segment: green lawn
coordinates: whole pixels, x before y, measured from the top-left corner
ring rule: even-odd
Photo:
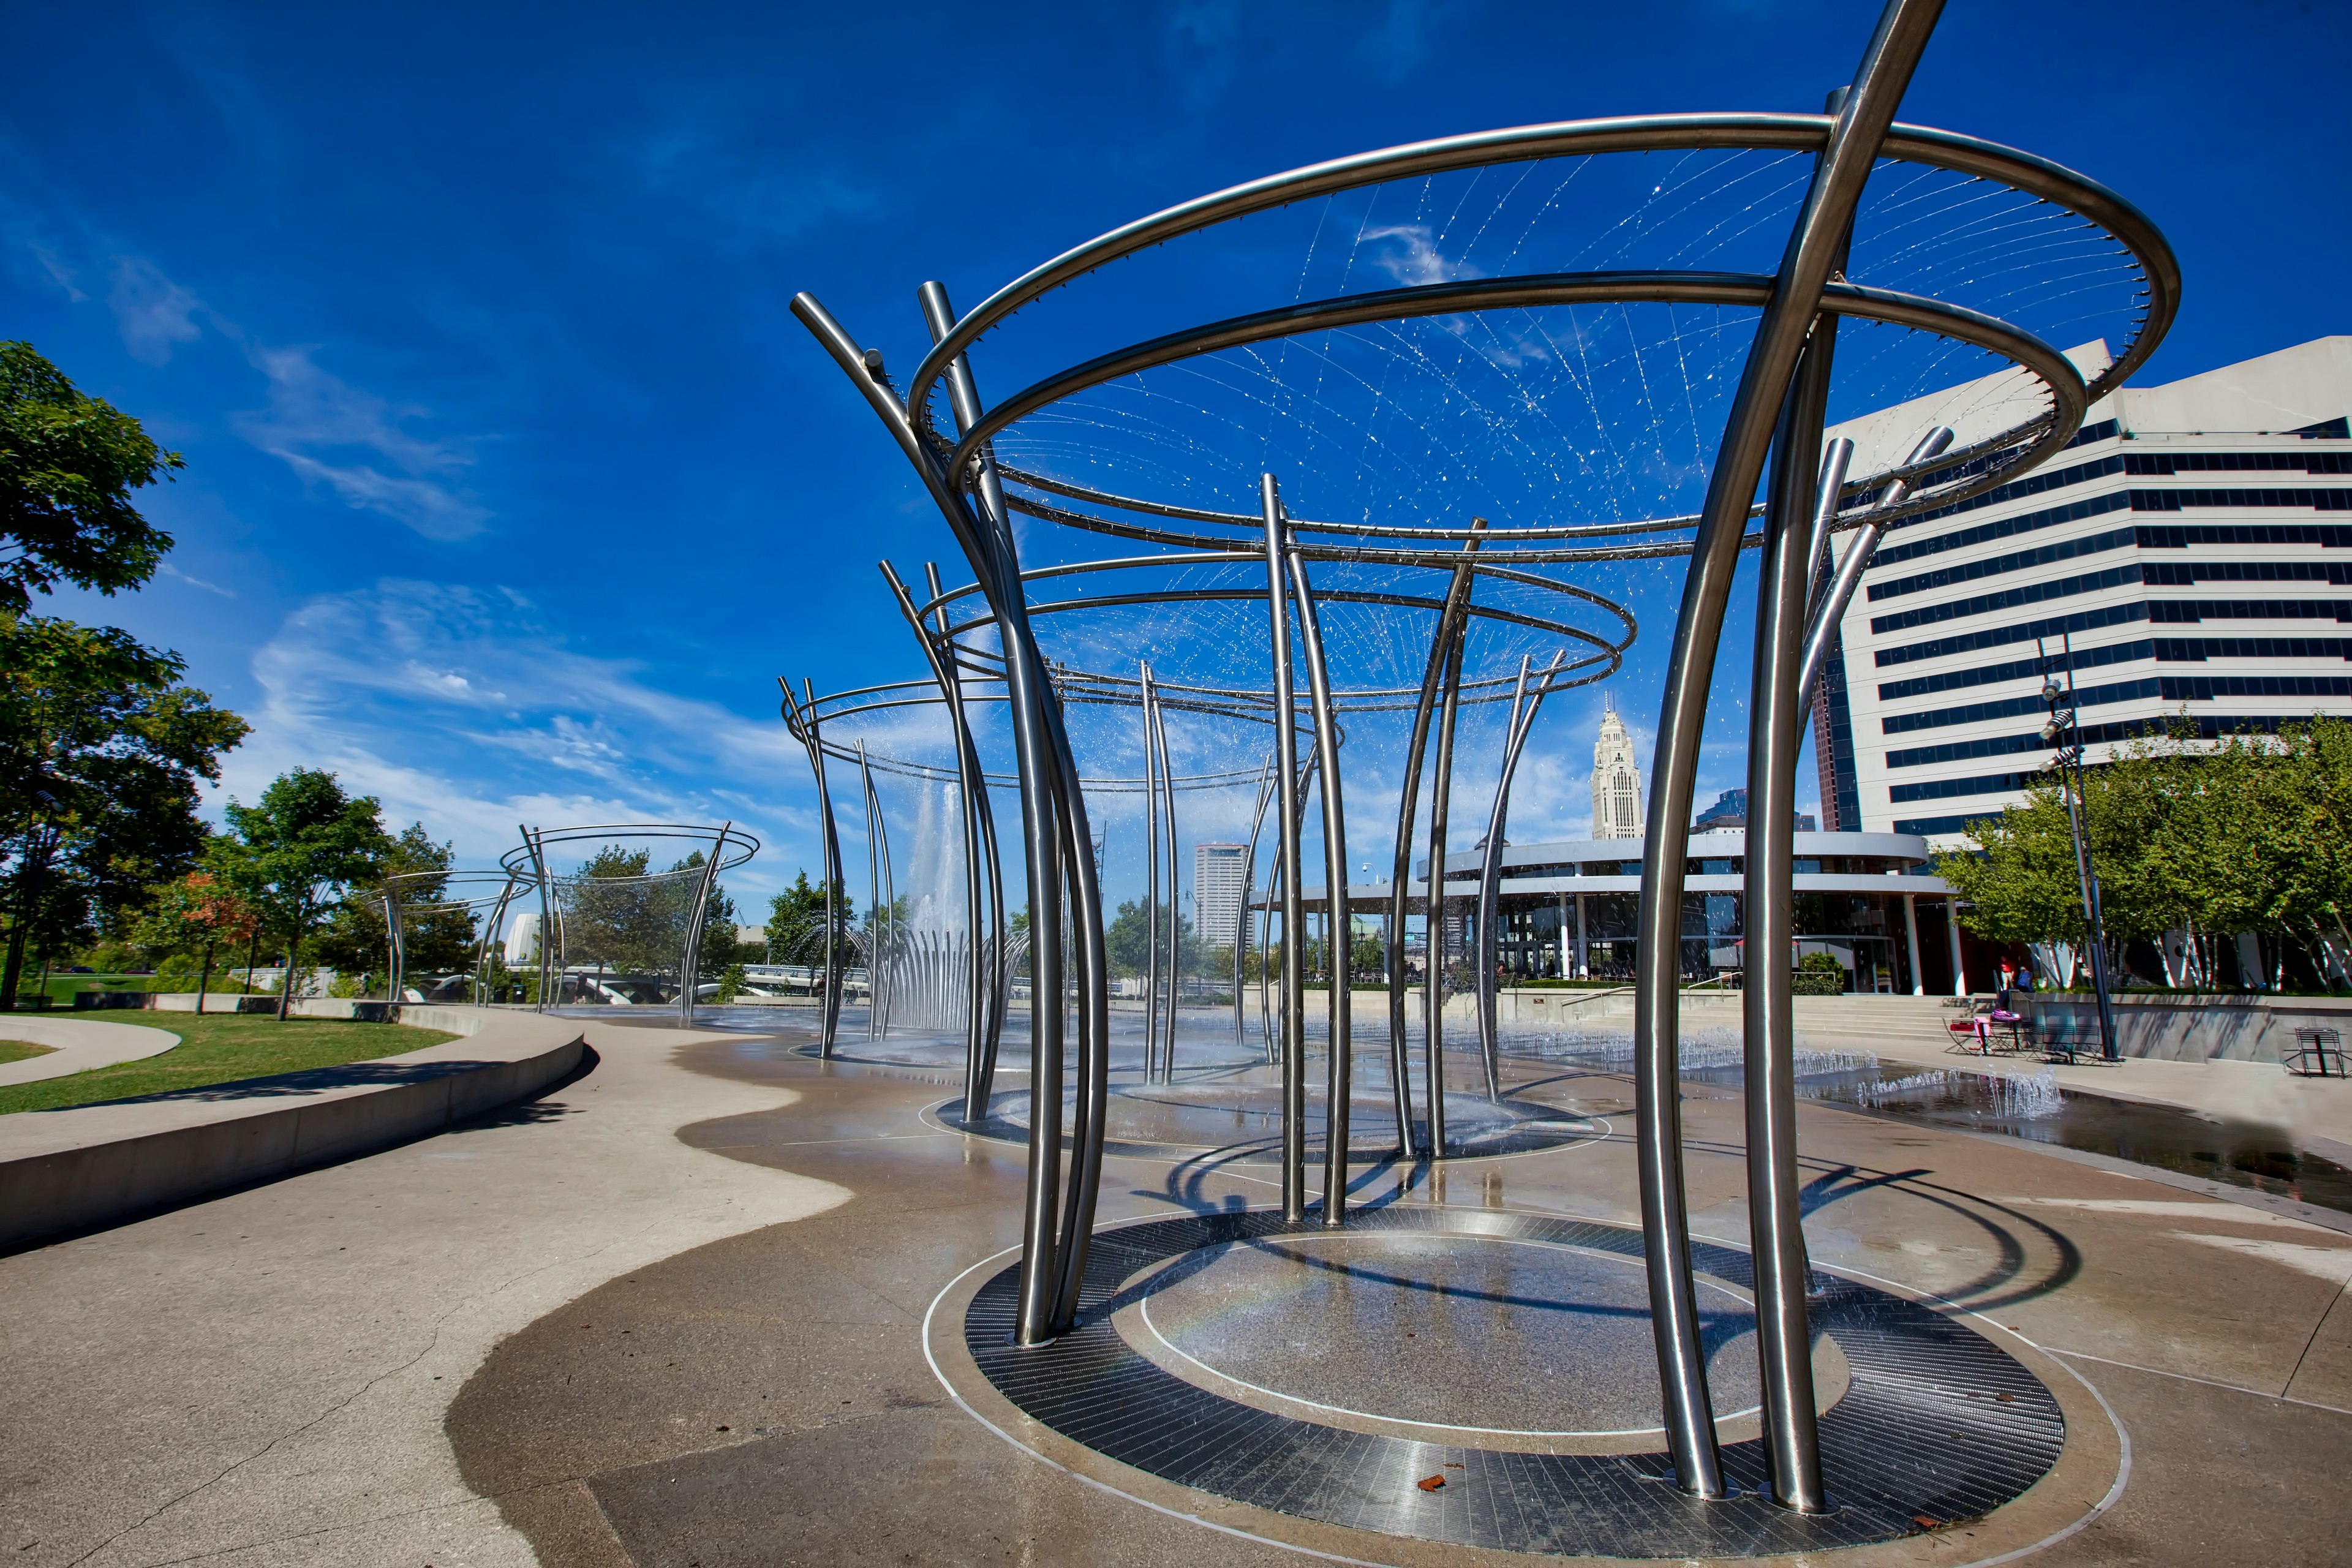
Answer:
[[[0,1039],[0,1065],[19,1061],[41,1055],[49,1054],[55,1047],[15,1040]]]
[[[104,1020],[164,1028],[182,1037],[182,1045],[157,1057],[0,1089],[0,1114],[76,1106],[399,1055],[457,1037],[446,1032],[394,1025],[298,1018],[279,1022],[268,1016],[137,1013],[114,1015]]]

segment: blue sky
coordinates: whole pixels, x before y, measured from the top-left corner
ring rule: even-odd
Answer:
[[[1496,125],[1652,109],[1811,109],[1850,71],[1875,14],[1870,5],[1186,4],[1075,7],[79,5],[14,8],[0,100],[0,335],[25,338],[187,456],[188,472],[147,498],[180,545],[149,591],[111,601],[62,595],[53,607],[181,650],[195,680],[257,724],[227,778],[246,798],[287,765],[329,765],[483,862],[513,841],[516,822],[735,816],[771,846],[734,883],[753,897],[814,859],[806,767],[774,716],[777,673],[837,685],[915,670],[873,574],[884,554],[910,571],[951,549],[866,414],[785,310],[807,288],[903,366],[919,352],[913,288],[936,276],[966,305],[1038,259],[1131,216],[1243,178],[1362,148]],[[1952,5],[1905,106],[1904,118],[1995,137],[2084,170],[2137,200],[2171,237],[2189,279],[2183,316],[2142,381],[2165,379],[2348,330],[2341,156],[2351,118],[2339,80],[2352,19],[2346,5]],[[1547,716],[1548,811],[1579,829],[1596,693]],[[1643,742],[1677,572],[1635,584],[1646,637],[1614,693]],[[1701,799],[1741,778],[1737,725],[1718,725]],[[1717,689],[1745,689],[1745,659],[1729,658]]]

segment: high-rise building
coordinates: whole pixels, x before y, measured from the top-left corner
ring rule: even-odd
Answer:
[[[1644,831],[1641,784],[1629,735],[1612,701],[1604,694],[1604,711],[1596,738],[1592,780],[1592,837],[1601,838],[1638,837]]]
[[[2087,760],[2096,763],[2129,740],[2187,718],[2207,737],[2352,710],[2352,336],[2316,341],[2167,384],[2124,389],[2092,407],[2072,446],[2032,474],[1964,502],[1912,518],[1888,531],[1844,616],[1814,714],[1823,805],[1832,829],[1922,834],[1939,847],[1957,846],[1969,824],[2014,802],[2053,755],[2042,737],[2044,676],[2071,677]],[[2004,420],[2012,375],[1922,399],[1832,429],[1857,439],[1857,461],[1896,459],[1929,424],[1953,424],[1961,447],[1986,433],[1948,411],[1980,407]],[[2069,353],[2087,374],[2104,366],[2107,351],[2096,342]]]
[[[1202,942],[1210,947],[1230,946],[1236,942],[1243,917],[1247,879],[1247,847],[1240,844],[1202,843],[1195,846],[1192,886],[1195,935]]]

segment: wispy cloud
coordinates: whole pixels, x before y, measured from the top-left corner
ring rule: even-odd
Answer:
[[[196,341],[203,333],[194,318],[204,306],[198,297],[166,275],[157,265],[143,257],[122,256],[115,258],[108,302],[115,316],[125,348],[137,360],[155,366],[168,363],[174,345]],[[59,266],[45,256],[53,276],[58,274]],[[77,300],[84,297],[67,285]]]
[[[159,571],[162,575],[184,583],[194,587],[225,597],[233,599],[237,596],[234,591],[211,582],[190,575],[167,561],[160,564]]]
[[[738,879],[748,889],[790,880],[786,868],[812,843],[804,754],[776,720],[750,720],[709,701],[658,689],[635,663],[574,651],[526,596],[510,590],[387,580],[370,588],[313,598],[292,614],[255,656],[252,674],[264,695],[251,739],[228,759],[223,788],[247,800],[292,765],[331,768],[352,791],[380,796],[389,821],[419,820],[473,865],[489,865],[517,840],[516,826],[628,821],[743,821],[776,851]]]
[[[272,348],[257,343],[248,346],[248,357],[269,381],[268,407],[237,416],[238,430],[256,447],[281,458],[305,479],[326,485],[350,506],[394,518],[430,539],[451,541],[476,535],[492,514],[455,481],[473,458],[457,443],[418,436],[407,426],[428,414],[418,405],[394,406],[382,397],[344,382],[314,363],[315,346]]]
[[[1452,260],[1442,254],[1434,230],[1425,222],[1370,226],[1360,235],[1359,256],[1402,285],[1418,285],[1486,276],[1484,270],[1469,263]]]

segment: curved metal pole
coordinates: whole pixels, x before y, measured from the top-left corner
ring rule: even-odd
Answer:
[[[1251,896],[1255,879],[1255,858],[1260,832],[1274,789],[1274,753],[1270,751],[1261,773],[1249,841],[1244,862],[1244,879],[1233,950],[1234,1018],[1236,1048],[1245,1045],[1245,1021],[1244,1006],[1244,967],[1248,942]]]
[[[1885,530],[1884,522],[1872,522],[1858,528],[1832,580],[1811,609],[1804,630],[1799,678],[1801,694],[1814,692],[1826,663],[1829,646],[1838,638],[1841,621]],[[1930,427],[1915,447],[1906,467],[1926,461],[1943,452],[1954,438],[1952,430],[1941,425]],[[1888,485],[1876,505],[1881,510],[1899,504],[1908,492],[1908,481],[1898,479]],[[1817,513],[1816,557],[1828,549],[1828,518]],[[1822,508],[1833,516],[1836,492],[1825,478]],[[1851,443],[1842,439],[1832,446],[1851,449]]]
[[[1480,1038],[1490,1100],[1499,1098],[1499,1055],[1496,972],[1498,966],[1499,888],[1510,787],[1526,742],[1552,678],[1559,670],[1567,655],[1561,649],[1530,689],[1528,684],[1532,658],[1522,658],[1518,690],[1514,699],[1494,803],[1487,829],[1478,904],[1479,954],[1478,961]]]
[[[1053,1083],[1060,1082],[1062,1010],[1059,889],[1066,886],[1073,920],[1078,1030],[1078,1089],[1072,1128],[1074,1151],[1055,1267],[1056,1282],[1038,1331],[1057,1334],[1074,1322],[1098,1200],[1108,1075],[1108,979],[1101,891],[1083,793],[1083,784],[1062,718],[1060,703],[1031,628],[1010,517],[992,456],[982,455],[978,490],[1001,584],[1000,635],[1007,653],[1008,692],[1023,698],[1034,720],[1043,753],[1037,776],[1051,795],[1043,804],[1051,824],[1057,821],[1065,837],[1053,854],[1053,925],[1051,935]],[[960,429],[968,433],[982,411],[968,362],[959,353],[949,366],[950,398]],[[918,295],[935,342],[954,324],[944,289],[935,282],[923,285]],[[923,453],[900,409],[891,408],[903,447]],[[950,521],[972,521],[958,493]],[[925,475],[930,482],[945,479],[934,460]],[[1020,1338],[1030,1344],[1030,1318],[1024,1316]],[[1032,1179],[1042,1172],[1033,1139]],[[1016,664],[1026,672],[1019,688],[1011,681]]]
[[[689,1029],[693,1026],[697,980],[709,900],[732,824],[730,819],[722,824],[714,837],[712,850],[704,868],[682,955],[681,1026]]]
[[[866,945],[868,973],[868,1038],[879,1037],[882,1024],[880,946],[882,938],[882,891],[878,835],[879,813],[862,737],[856,743],[865,817],[869,878],[868,934]]]
[[[1181,993],[1181,920],[1180,911],[1181,868],[1174,776],[1166,724],[1165,707],[1154,695],[1152,727],[1156,740],[1158,770],[1163,793],[1162,814],[1166,826],[1168,906],[1167,954],[1168,997],[1165,1037],[1160,1056],[1162,1083],[1171,1082],[1178,1008]]]
[[[1036,650],[992,462],[982,458],[981,496],[988,515],[977,514],[956,482],[916,430],[883,375],[881,355],[860,348],[812,295],[796,294],[791,309],[864,395],[924,485],[962,548],[997,619],[1022,787],[1024,840],[1030,879],[1033,1090],[1062,1081],[1063,1039],[1057,802],[1061,764],[1049,716],[1043,662]],[[1047,1087],[1034,1109],[1015,1338],[1024,1346],[1045,1342],[1055,1335],[1062,1258],[1057,1258],[1061,1179],[1058,1097]],[[961,355],[935,354],[945,365],[959,426],[966,428],[981,416],[978,398]],[[954,324],[943,288],[927,282],[919,294],[935,344]],[[1090,952],[1100,952],[1098,931]],[[1099,910],[1098,889],[1090,907]]]
[[[950,613],[944,603],[936,564],[927,563],[926,573],[935,603],[940,603],[938,626],[942,647],[942,667],[951,683],[960,744],[959,768],[972,781],[965,795],[968,877],[974,877],[973,839],[985,868],[986,902],[992,921],[984,964],[981,959],[982,937],[976,913],[970,936],[974,948],[972,1008],[985,1010],[979,1034],[978,1113],[984,1113],[991,1098],[1009,994],[1008,933],[1000,853],[987,778],[964,709],[957,647],[949,637]]]
[[[1496,969],[1499,962],[1499,943],[1494,928],[1498,912],[1498,887],[1501,867],[1501,825],[1508,793],[1510,771],[1516,762],[1522,716],[1532,662],[1530,656],[1522,656],[1506,731],[1505,742],[1495,798],[1483,847],[1476,915],[1477,931],[1475,982],[1481,1058],[1490,1102],[1499,1099],[1499,1072]]]
[[[1261,477],[1261,500],[1267,569],[1276,748],[1282,790],[1279,837],[1283,882],[1283,999],[1284,1037],[1281,1062],[1282,1146],[1281,1204],[1286,1222],[1297,1224],[1306,1217],[1305,1156],[1304,922],[1299,818],[1301,805],[1296,753],[1295,710],[1279,493],[1276,479],[1268,472]]]
[[[877,563],[933,672],[947,705],[956,747],[960,817],[963,835],[967,928],[967,987],[964,1121],[968,1126],[984,1117],[990,1094],[989,1077],[983,1068],[991,1000],[987,981],[987,948],[982,937],[982,859],[979,818],[985,810],[984,778],[969,730],[952,647],[941,655],[904,584],[887,561]],[[940,582],[936,563],[926,563],[927,583],[934,601],[940,597]]]
[[[1409,904],[1413,827],[1433,710],[1457,625],[1466,608],[1474,582],[1473,565],[1466,560],[1456,565],[1433,637],[1430,653],[1416,700],[1402,783],[1386,937],[1391,1079],[1401,1157],[1410,1160],[1414,1154],[1406,1018],[1406,985],[1403,953]],[[1476,552],[1486,520],[1475,518],[1462,548],[1465,557]]]
[[[820,1058],[830,1058],[835,1047],[846,972],[839,950],[844,917],[838,907],[845,892],[836,815],[831,798],[821,731],[816,716],[813,683],[804,677],[803,689],[808,700],[804,726],[816,780],[823,828],[824,869],[825,879],[824,978],[820,1010]]]
[[[1764,1437],[1777,1499],[1786,1506],[1816,1512],[1825,1507],[1817,1435],[1795,1123],[1791,959],[1795,933],[1792,883],[1797,755],[1802,742],[1797,675],[1819,496],[1816,475],[1836,333],[1835,321],[1820,319],[1790,389],[1775,443],[1767,506],[1765,554],[1759,569],[1748,743],[1749,808],[1745,870],[1744,1097],[1749,1216]]]
[[[1428,1106],[1427,1157],[1433,1163],[1444,1159],[1445,1135],[1444,1067],[1444,979],[1446,947],[1444,930],[1445,848],[1448,831],[1451,777],[1466,627],[1460,624],[1446,656],[1437,728],[1436,753],[1431,805],[1423,1004],[1424,1020],[1424,1092]]]
[[[549,1007],[550,958],[556,933],[551,881],[547,869],[543,846],[538,834],[526,825],[519,827],[533,864],[541,901],[541,923],[538,937],[539,959],[539,980],[536,1010],[543,1012]]]
[[[388,962],[390,970],[388,997],[394,1005],[402,1001],[401,987],[404,966],[403,935],[396,895],[388,889],[381,895],[387,923]]]
[[[1318,757],[1321,760],[1321,802],[1327,882],[1326,957],[1328,976],[1327,1123],[1323,1224],[1328,1229],[1342,1226],[1346,1215],[1353,1068],[1350,972],[1351,936],[1343,792],[1338,734],[1325,648],[1304,560],[1295,549],[1286,552],[1308,681]]]
[[[1751,344],[1715,461],[1685,581],[1662,696],[1645,841],[1636,952],[1635,1073],[1640,1195],[1652,1315],[1669,1446],[1681,1486],[1703,1497],[1724,1495],[1693,1286],[1682,1162],[1678,1048],[1681,916],[1686,868],[1686,831],[1714,664],[1748,514],[1780,407],[1875,155],[1941,7],[1941,0],[1890,0],[1832,125]]]
[[[1147,878],[1145,908],[1146,948],[1144,1002],[1144,1081],[1157,1082],[1158,1012],[1160,980],[1160,856],[1159,759],[1156,732],[1156,704],[1149,662],[1139,662],[1147,836]]]

